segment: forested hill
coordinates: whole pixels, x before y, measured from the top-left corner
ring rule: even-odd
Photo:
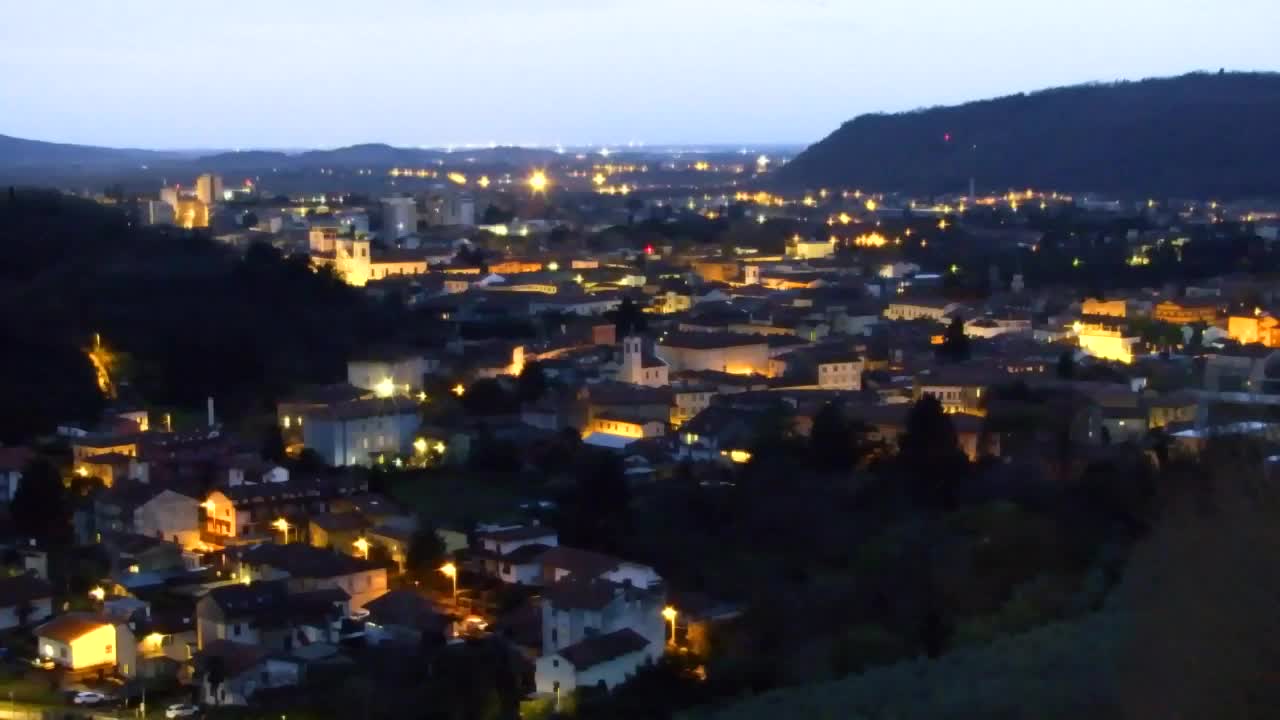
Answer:
[[[52,192],[3,188],[0,192],[0,311],[0,407],[13,409],[0,424],[0,443],[22,442],[65,421],[93,422],[103,403],[85,352],[97,334],[103,344],[126,361],[135,392],[153,405],[200,409],[206,396],[214,396],[224,418],[272,410],[274,400],[298,383],[341,380],[349,352],[404,322],[393,312],[369,304],[363,296],[328,273],[312,272],[305,257],[285,257],[267,245],[255,245],[244,258],[199,233],[136,226],[120,210]]]
[[[776,185],[789,188],[840,187],[927,193],[964,191],[973,173],[980,189],[1002,190],[1025,186],[1070,191],[1100,191],[1130,197],[1164,196],[1225,197],[1280,193],[1280,73],[1196,73],[1173,78],[1064,87],[982,101],[897,114],[868,114],[853,119],[775,172]]]

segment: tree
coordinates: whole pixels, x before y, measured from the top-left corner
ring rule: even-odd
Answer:
[[[257,226],[259,219],[256,213],[252,211],[247,211],[240,217],[240,226],[246,228],[253,228]]]
[[[21,481],[11,503],[11,514],[15,528],[21,536],[34,539],[42,544],[54,547],[63,546],[71,542],[71,510],[60,472],[46,459],[39,457],[31,461],[24,469]]]
[[[630,296],[626,296],[614,313],[616,336],[617,340],[646,330],[647,324],[643,312]]]
[[[1203,347],[1203,340],[1204,326],[1198,323],[1192,326],[1190,335],[1186,343],[1185,350],[1189,355],[1200,351]]]
[[[899,463],[913,476],[910,484],[918,501],[933,507],[949,507],[955,503],[955,485],[968,472],[968,460],[959,446],[954,425],[944,412],[941,403],[931,395],[925,395],[915,403],[908,416],[905,431],[899,442]]]
[[[815,415],[809,439],[814,461],[818,468],[828,472],[840,472],[849,470],[856,458],[851,429],[840,406],[833,402],[829,402]]]
[[[939,348],[938,353],[939,357],[954,362],[962,362],[968,359],[970,354],[969,339],[965,334],[964,321],[958,316],[953,316],[945,333],[944,342]]]
[[[1076,365],[1073,351],[1068,350],[1062,352],[1059,357],[1057,364],[1057,375],[1059,379],[1070,380],[1074,378]]]
[[[420,520],[418,527],[411,536],[406,556],[406,573],[418,578],[426,578],[433,577],[445,561],[446,551],[445,545],[436,532],[435,528]]]
[[[608,451],[582,452],[575,472],[575,483],[568,498],[563,502],[561,534],[572,544],[612,551],[619,547],[631,526],[630,493],[621,456]]]
[[[522,369],[517,382],[517,393],[522,403],[532,403],[539,399],[547,390],[547,384],[541,363],[537,361],[531,361],[526,363]]]
[[[263,441],[262,454],[263,458],[276,463],[283,463],[286,459],[286,453],[282,430],[278,423],[274,422],[269,425]]]

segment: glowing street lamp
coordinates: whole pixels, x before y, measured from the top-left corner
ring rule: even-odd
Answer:
[[[676,643],[676,624],[677,612],[673,606],[665,606],[661,612],[662,616],[670,625],[670,644],[674,646]]]
[[[544,171],[537,170],[530,175],[527,182],[530,188],[536,193],[545,192],[549,184],[549,179]]]
[[[457,600],[457,567],[451,562],[444,564],[440,569],[440,572],[452,580],[452,597],[454,605],[456,606]]]
[[[382,398],[390,398],[395,392],[395,384],[391,377],[385,377],[376,383],[374,389],[376,396]]]
[[[428,448],[428,444],[426,440],[420,437],[413,442],[413,446],[416,453],[420,455],[425,455]]]
[[[92,588],[89,592],[89,596],[96,601],[101,602],[105,600],[106,594],[104,588],[99,586]]]
[[[353,543],[353,545],[363,558],[368,559],[370,546],[368,541],[363,537],[359,537]]]
[[[279,517],[271,524],[274,528],[282,532],[284,544],[288,544],[288,532],[291,526],[289,522],[284,517]]]
[[[461,383],[457,383],[451,390],[456,396],[461,397],[466,393],[466,389]]]

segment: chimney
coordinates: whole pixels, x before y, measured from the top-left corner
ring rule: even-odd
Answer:
[[[209,427],[215,427],[214,397],[210,396],[207,399],[207,423]]]

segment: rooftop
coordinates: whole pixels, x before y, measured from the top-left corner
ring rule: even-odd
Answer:
[[[560,650],[558,654],[580,671],[631,653],[639,652],[648,646],[649,641],[628,627],[614,632],[590,637]]]

